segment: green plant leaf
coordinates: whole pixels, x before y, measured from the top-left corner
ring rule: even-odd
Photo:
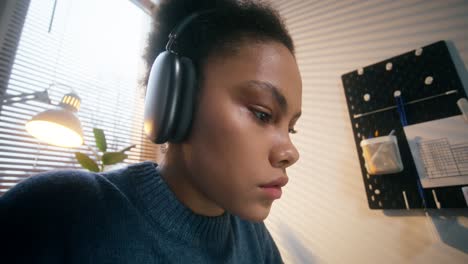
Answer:
[[[136,145],[133,145],[129,146],[119,151],[119,152],[124,153],[124,152],[129,150],[135,147],[136,147]]]
[[[98,166],[97,163],[90,158],[85,154],[79,152],[75,152],[75,156],[77,160],[83,168],[90,170],[88,171],[98,172],[100,171]]]
[[[129,156],[121,152],[107,152],[103,154],[102,159],[102,163],[105,165],[110,165],[115,164],[121,162]]]
[[[104,152],[107,150],[107,146],[106,139],[103,129],[93,128],[93,131],[97,148],[102,152]]]

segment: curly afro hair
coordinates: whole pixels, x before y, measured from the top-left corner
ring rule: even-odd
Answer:
[[[170,0],[161,2],[153,15],[152,31],[149,35],[144,57],[148,69],[141,83],[146,87],[151,66],[158,54],[164,51],[171,31],[186,17],[196,12],[207,10],[214,10],[214,12],[208,12],[198,17],[189,24],[178,37],[175,49],[179,54],[191,58],[195,65],[198,76],[203,78],[202,65],[209,56],[216,56],[235,53],[243,43],[249,43],[275,41],[283,44],[294,56],[294,44],[278,12],[265,2],[252,0],[246,1],[224,0]]]

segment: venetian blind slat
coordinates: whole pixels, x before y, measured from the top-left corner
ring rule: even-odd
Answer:
[[[142,73],[136,70],[142,62],[141,57],[149,23],[149,16],[128,0],[102,0],[113,7],[113,12],[109,12],[102,1],[85,0],[73,2],[73,9],[69,1],[57,1],[52,30],[48,32],[49,24],[52,14],[53,0],[19,0],[10,2],[10,9],[14,11],[7,24],[0,26],[5,32],[0,52],[0,84],[5,84],[0,89],[0,95],[4,94],[15,95],[40,91],[49,88],[49,95],[53,103],[57,104],[63,95],[72,91],[76,92],[81,98],[81,108],[77,114],[82,124],[86,146],[68,149],[40,143],[26,132],[24,125],[32,116],[53,106],[33,101],[0,106],[0,195],[21,180],[33,174],[53,169],[81,169],[74,157],[76,150],[95,158],[89,147],[95,149],[93,127],[104,129],[108,144],[108,151],[117,151],[134,143],[136,147],[127,152],[126,164],[156,159],[157,147],[148,141],[142,131],[144,99],[137,81]],[[90,9],[100,16],[89,16]],[[120,29],[112,31],[114,26]],[[118,52],[118,56],[114,56],[113,52]],[[113,23],[107,21],[123,21]],[[126,22],[126,26],[118,25]]]

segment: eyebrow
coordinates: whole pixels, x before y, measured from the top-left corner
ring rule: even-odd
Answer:
[[[260,87],[269,91],[280,107],[283,112],[287,112],[288,105],[286,100],[279,90],[276,86],[268,82],[259,81],[255,80],[251,80],[246,83],[249,85]]]
[[[280,107],[282,112],[286,114],[288,107],[287,101],[284,96],[280,91],[279,88],[272,84],[268,82],[253,80],[251,80],[246,83],[249,85],[260,87],[269,91]],[[295,114],[294,118],[298,118],[301,116],[301,112],[299,112]]]

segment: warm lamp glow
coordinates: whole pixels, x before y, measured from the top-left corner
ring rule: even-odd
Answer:
[[[64,95],[61,101],[56,109],[46,110],[34,116],[31,120],[27,122],[26,127],[27,132],[36,138],[50,144],[63,147],[77,147],[83,144],[83,132],[80,120],[78,118],[75,114],[79,109],[81,101],[79,96],[75,92],[71,92]],[[25,102],[31,100],[35,100],[51,104],[47,89],[41,92],[23,93],[16,95],[11,95],[0,97],[0,103],[3,105],[10,105],[14,103]]]
[[[53,145],[64,147],[77,147],[83,144],[83,133],[80,121],[75,114],[79,109],[80,101],[79,97],[73,93],[69,93],[64,96],[61,101],[58,108],[44,111],[33,117],[26,125],[26,129],[31,135],[40,140]]]
[[[148,122],[144,122],[144,131],[146,135],[149,135],[150,131],[151,131],[152,123]]]
[[[71,129],[56,123],[47,121],[36,120],[32,120],[26,124],[26,129],[30,134],[39,139],[53,145],[65,147],[77,147],[82,145],[83,141],[82,137],[76,132]]]

